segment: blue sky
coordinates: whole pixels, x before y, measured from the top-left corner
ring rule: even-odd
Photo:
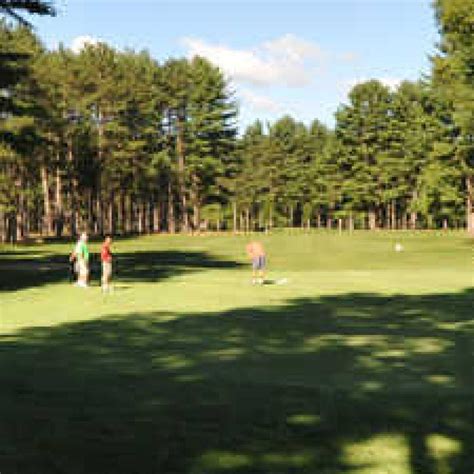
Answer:
[[[430,0],[245,0],[235,1],[217,0],[209,1],[187,0],[55,0],[59,15],[55,18],[33,18],[37,31],[49,48],[61,43],[78,49],[85,39],[105,41],[119,48],[147,49],[159,60],[179,56],[202,55],[221,67],[230,79],[241,106],[241,123],[245,125],[258,118],[271,121],[287,112],[308,123],[315,117],[332,126],[337,107],[347,99],[347,93],[355,83],[376,77],[392,87],[404,79],[414,80],[430,70],[429,55],[435,51],[437,32]]]

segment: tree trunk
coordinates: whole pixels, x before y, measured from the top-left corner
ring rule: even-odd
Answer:
[[[417,228],[418,214],[416,211],[412,210],[410,213],[410,227],[413,231]],[[412,209],[418,198],[418,193],[416,189],[412,191],[412,198],[411,203]]]
[[[108,207],[108,232],[111,236],[116,234],[116,229],[115,208],[115,198],[113,192],[110,197],[110,199]]]
[[[146,230],[147,234],[153,234],[154,232],[154,210],[155,210],[153,201],[152,200],[148,200],[146,206]]]
[[[0,242],[4,243],[7,239],[6,240],[7,235],[6,230],[6,217],[3,211],[0,208]]]
[[[168,185],[168,201],[167,224],[168,232],[172,234],[176,233],[176,223],[175,218],[174,203],[173,192],[171,182],[169,182]]]
[[[410,228],[414,230],[417,228],[418,214],[416,211],[412,211],[410,214]]]
[[[121,192],[120,199],[120,232],[122,235],[126,233],[126,210],[125,195]]]
[[[100,235],[103,235],[104,231],[104,216],[102,199],[101,199],[100,195],[97,195],[96,198],[95,206],[96,210],[95,209],[96,219],[96,233]]]
[[[193,174],[192,181],[193,181],[192,186],[192,194],[193,216],[193,227],[194,231],[199,231],[200,223],[200,201],[198,187],[198,181],[197,177]]]
[[[189,222],[187,208],[187,203],[185,185],[185,152],[184,129],[184,123],[185,117],[181,116],[178,116],[177,127],[176,148],[178,159],[178,179],[179,195],[181,202],[182,231],[187,232],[189,227]]]
[[[147,203],[147,232],[148,234],[152,234],[154,233],[154,229],[155,205],[154,201],[150,198],[150,199]]]
[[[373,210],[369,210],[368,215],[368,220],[369,230],[375,230],[377,227],[377,218],[375,210],[371,209]]]
[[[81,224],[81,231],[84,231],[87,227],[90,231],[95,233],[96,229],[95,224],[94,201],[93,200],[92,189],[89,189],[86,194],[87,194],[86,203],[86,213],[83,217]]]
[[[237,205],[236,201],[233,201],[232,205],[233,211],[233,229],[234,235],[237,231]]]
[[[141,206],[142,210],[142,231],[145,235],[149,233],[148,225],[148,221],[149,211],[148,202],[144,201],[143,201]]]
[[[200,221],[200,207],[199,202],[195,202],[193,206],[193,226],[195,231],[199,231]]]
[[[132,200],[129,194],[127,194],[125,198],[125,213],[124,230],[126,234],[130,234],[132,231],[132,225],[131,227],[132,219]]]
[[[144,229],[143,224],[143,208],[141,203],[139,203],[137,204],[138,210],[138,214],[137,218],[138,222],[138,233],[139,235],[143,234]]]
[[[143,225],[144,233],[146,234],[150,234],[150,228],[151,218],[150,220],[151,207],[149,202],[146,198],[146,200],[144,200],[142,205],[143,207]]]
[[[147,234],[148,232],[147,224],[148,220],[147,218],[148,214],[148,209],[147,204],[144,200],[139,206],[139,210],[141,217],[141,230],[140,234]]]
[[[469,175],[466,179],[466,226],[469,233],[474,235],[474,177]]]
[[[67,141],[67,159],[71,172],[72,176],[71,181],[71,212],[70,231],[72,236],[78,235],[79,225],[79,189],[78,180],[76,176],[75,169],[73,143],[71,136]]]
[[[43,229],[43,233],[48,236],[52,234],[53,230],[53,216],[51,208],[50,190],[49,183],[49,178],[47,168],[43,163],[40,168],[42,188],[43,194],[44,212]]]
[[[138,207],[135,200],[135,196],[132,195],[130,198],[130,222],[131,232],[134,234],[138,233],[139,222],[138,219]]]
[[[326,220],[326,228],[328,229],[332,229],[332,223],[333,225],[332,218],[331,214],[328,213]]]
[[[190,224],[189,221],[188,207],[186,193],[185,195],[185,190],[182,195],[182,213],[181,217],[182,221],[181,223],[182,225],[182,229],[180,229],[184,232],[188,232]]]
[[[348,227],[350,232],[353,232],[354,230],[354,222],[353,213],[351,212],[349,213],[348,222]]]
[[[56,171],[55,182],[56,180],[55,207],[56,233],[56,235],[59,239],[62,235],[64,226],[64,215],[63,198],[62,181],[61,172],[59,166],[57,166]]]
[[[160,231],[160,203],[156,201],[155,201],[153,209],[153,232],[156,233]]]
[[[394,230],[397,228],[396,206],[396,202],[394,199],[391,204],[391,229]]]
[[[16,241],[19,240],[21,241],[23,238],[23,222],[22,218],[23,216],[21,211],[19,212],[17,212],[16,221]]]
[[[408,224],[407,215],[405,211],[404,211],[401,218],[401,226],[403,230],[406,230],[408,226]]]
[[[17,240],[17,233],[16,214],[15,212],[11,212],[7,215],[6,224],[6,241],[10,243],[15,243]]]
[[[25,236],[24,222],[25,210],[25,197],[23,191],[23,184],[21,176],[17,183],[19,187],[18,199],[18,203],[16,211],[16,240],[23,240]]]

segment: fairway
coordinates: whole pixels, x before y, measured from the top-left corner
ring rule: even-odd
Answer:
[[[0,474],[158,474],[187,473],[192,474],[243,473],[471,474],[474,470],[474,294],[472,240],[459,232],[338,232],[287,230],[259,236],[268,253],[267,284],[254,286],[244,248],[250,237],[227,235],[210,236],[160,235],[114,241],[115,291],[109,295],[100,293],[98,257],[100,242],[92,242],[93,264],[92,286],[84,290],[67,282],[67,258],[73,243],[54,243],[0,248]],[[404,246],[401,252],[394,251],[398,241]]]

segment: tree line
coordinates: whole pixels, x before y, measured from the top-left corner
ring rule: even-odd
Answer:
[[[347,229],[463,227],[466,220],[466,193],[462,159],[456,153],[460,132],[453,120],[450,104],[427,82],[404,82],[393,92],[378,81],[372,80],[355,86],[350,93],[348,103],[337,110],[335,130],[329,130],[316,120],[308,127],[287,116],[266,128],[259,121],[247,129],[241,141],[243,163],[242,170],[237,179],[237,201],[246,207],[246,213],[264,225],[342,226]]]
[[[472,2],[461,0],[439,1],[434,4],[442,38],[431,76],[416,82],[404,82],[394,91],[375,80],[353,86],[346,103],[338,108],[333,130],[316,120],[308,126],[287,115],[270,124],[257,121],[238,135],[238,100],[221,71],[203,58],[170,59],[160,64],[146,52],[119,51],[105,44],[86,45],[78,54],[64,47],[48,51],[28,26],[3,20],[0,24],[0,232],[3,241],[16,241],[37,233],[44,236],[76,235],[82,228],[98,234],[194,231],[206,228],[247,231],[281,226],[359,228],[414,228],[465,227],[474,229],[473,195],[474,141],[474,30]]]
[[[84,227],[95,233],[117,233],[188,230],[199,226],[201,209],[206,200],[220,198],[221,191],[217,180],[235,146],[236,126],[236,107],[222,73],[204,59],[172,59],[160,65],[145,52],[117,51],[105,44],[87,45],[78,55],[65,48],[47,52],[29,29],[22,27],[9,28],[4,22],[1,29],[0,45],[24,56],[20,61],[15,58],[14,66],[21,68],[20,78],[5,98],[8,103],[8,112],[4,112],[1,131],[3,136],[1,185],[3,234],[11,241],[33,232],[48,235],[74,234]]]

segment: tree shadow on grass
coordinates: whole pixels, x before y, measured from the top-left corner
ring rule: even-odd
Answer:
[[[242,266],[238,261],[220,259],[206,252],[190,251],[169,251],[142,251],[114,254],[114,278],[124,282],[142,281],[155,282],[181,274],[199,271],[205,269],[230,269]],[[68,254],[43,254],[35,249],[30,252],[23,250],[17,253],[13,252],[0,253],[0,292],[21,290],[31,287],[36,287],[68,280],[69,276]],[[101,269],[98,255],[93,254],[91,258],[91,282],[99,282]]]
[[[401,295],[390,297],[367,294],[355,294],[291,300],[281,307],[235,309],[224,313],[181,314],[169,313],[130,314],[48,328],[31,328],[0,339],[0,461],[2,472],[13,474],[178,473],[200,474],[325,473],[387,472],[431,474],[472,474],[474,427],[474,328],[472,323],[473,289],[461,293],[418,296]]]

